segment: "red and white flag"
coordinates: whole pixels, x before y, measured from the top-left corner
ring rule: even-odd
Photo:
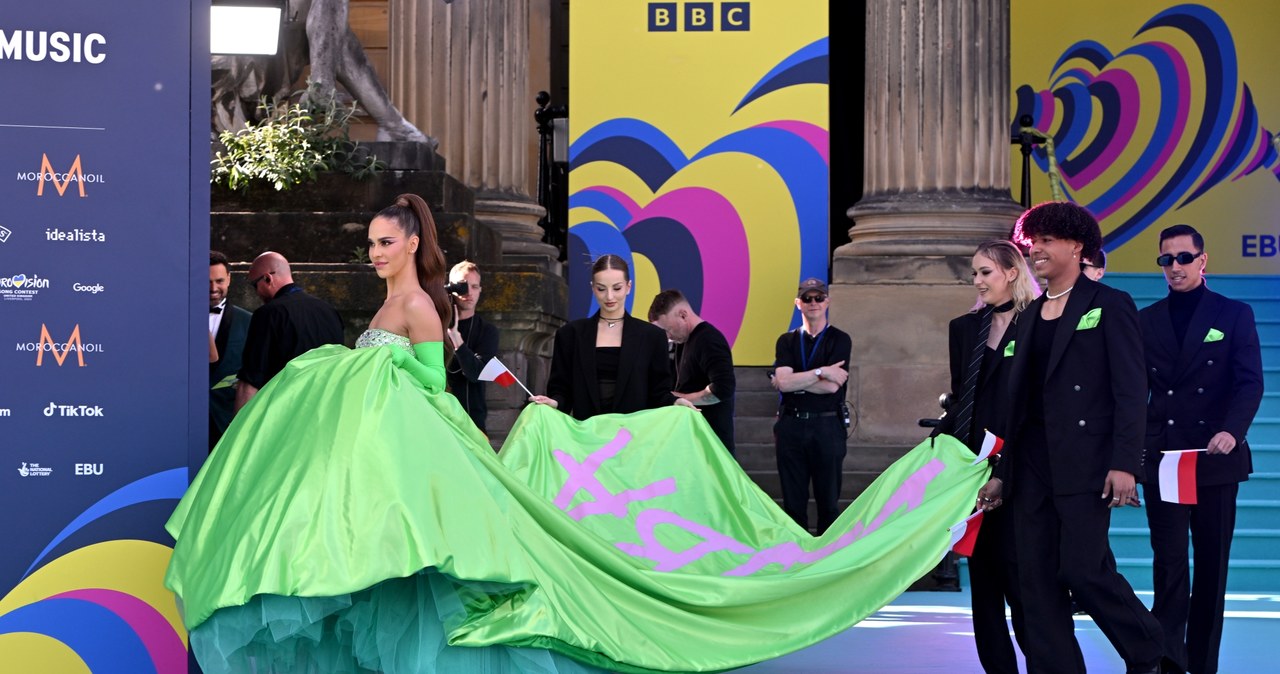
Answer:
[[[482,370],[479,376],[480,381],[492,381],[504,387],[508,387],[514,384],[520,383],[521,387],[527,389],[510,371],[497,357],[492,357]]]
[[[968,557],[972,555],[985,511],[979,510],[950,528],[951,536],[950,550],[961,556]]]
[[[977,457],[974,461],[972,465],[976,465],[991,456],[998,455],[1001,451],[1003,447],[1003,440],[988,430],[985,430],[985,435],[984,440]]]
[[[1158,468],[1159,474],[1158,481],[1161,500],[1166,502],[1193,505],[1197,503],[1196,463],[1198,455],[1207,449],[1193,449],[1195,450],[1164,451]]]

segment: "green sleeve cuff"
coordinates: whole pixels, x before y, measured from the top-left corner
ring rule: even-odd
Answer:
[[[393,353],[401,354],[396,357],[397,364],[412,376],[431,393],[438,393],[444,390],[446,382],[443,342],[422,342],[412,346],[414,357],[410,357],[406,352],[396,349]]]

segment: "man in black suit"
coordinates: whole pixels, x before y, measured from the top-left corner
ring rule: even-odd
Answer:
[[[1154,559],[1154,614],[1163,626],[1168,653],[1193,674],[1216,673],[1222,632],[1228,561],[1233,534],[1239,485],[1252,471],[1250,450],[1245,436],[1263,397],[1263,381],[1259,339],[1251,307],[1209,290],[1203,279],[1207,261],[1202,235],[1189,225],[1175,225],[1160,232],[1158,262],[1168,282],[1169,295],[1139,313],[1144,336],[1149,394],[1147,413],[1144,493]],[[1197,457],[1195,506],[1162,501],[1157,477],[1161,451],[1205,448],[1208,452]],[[1188,560],[1188,530],[1194,550],[1195,571],[1192,583]]]
[[[852,344],[848,334],[828,324],[829,297],[826,282],[811,277],[800,284],[795,302],[802,315],[802,327],[779,336],[776,343],[774,369],[770,374],[773,387],[780,392],[780,404],[774,430],[778,469],[783,495],[783,510],[803,528],[808,529],[808,500],[811,483],[817,512],[816,532],[820,536],[840,515],[838,501],[841,489],[843,463],[847,450],[844,418],[846,387]]]
[[[1080,260],[1090,258],[1101,245],[1101,233],[1093,216],[1073,203],[1049,202],[1028,210],[1019,224],[1032,242],[1030,255],[1034,271],[1047,280],[1046,291],[1020,315],[1013,342],[1003,353],[1012,359],[1006,398],[1013,412],[1003,436],[1010,440],[994,479],[980,493],[985,500],[1004,496],[1012,509],[1019,584],[1027,639],[1020,640],[1030,672],[1083,672],[1085,667],[1074,639],[1071,597],[1089,613],[1120,654],[1130,672],[1157,672],[1163,656],[1163,638],[1160,626],[1117,570],[1108,537],[1111,508],[1137,502],[1135,476],[1140,473],[1145,399],[1142,341],[1135,304],[1127,294],[1084,277]]]
[[[209,330],[214,339],[218,360],[210,364],[210,388],[209,449],[212,450],[230,423],[235,413],[235,389],[232,385],[241,365],[242,355],[251,318],[250,312],[227,301],[230,278],[228,259],[222,252],[210,251],[209,292],[210,309],[209,320]]]
[[[254,312],[249,328],[236,390],[236,410],[240,409],[292,359],[314,348],[327,344],[342,344],[344,338],[343,323],[337,311],[326,302],[307,293],[293,281],[289,264],[281,254],[266,251],[254,260],[249,271],[249,282],[265,304]]]

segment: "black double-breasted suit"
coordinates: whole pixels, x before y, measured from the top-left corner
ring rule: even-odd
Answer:
[[[1153,611],[1165,631],[1167,651],[1191,672],[1216,672],[1222,629],[1229,554],[1234,530],[1238,486],[1253,470],[1246,434],[1264,395],[1259,339],[1251,307],[1201,287],[1189,293],[1160,300],[1141,311],[1150,399],[1147,408],[1145,497],[1151,536],[1155,598]],[[1158,469],[1161,451],[1205,448],[1216,433],[1228,431],[1237,444],[1229,454],[1198,454],[1196,467],[1197,505],[1168,504],[1160,499]],[[1191,293],[1199,295],[1180,344],[1173,323],[1171,302],[1192,299]],[[1188,555],[1188,532],[1194,549],[1194,582],[1191,577]]]
[[[242,357],[252,313],[227,301],[214,339],[219,358],[217,362],[210,364],[210,384],[209,449],[212,450],[230,423],[235,413],[235,388],[227,386],[213,389],[226,378],[237,374],[242,364]]]
[[[1008,391],[1012,412],[1005,436],[1009,441],[997,472],[1006,482],[1006,500],[1013,513],[1018,581],[1028,634],[1019,641],[1027,658],[1029,672],[1084,672],[1084,666],[1074,634],[1071,597],[1091,615],[1129,667],[1142,671],[1159,664],[1164,651],[1160,626],[1116,569],[1108,538],[1111,501],[1101,498],[1109,470],[1140,474],[1147,385],[1136,305],[1128,295],[1080,275],[1067,296],[1061,317],[1049,322],[1039,317],[1047,296],[1043,295],[1022,312],[1011,346]]]
[[[671,372],[667,352],[667,337],[661,329],[627,314],[618,328],[622,330],[622,341],[612,409],[603,409],[596,365],[596,335],[599,318],[598,313],[588,318],[572,321],[561,327],[555,335],[552,363],[547,386],[547,396],[557,401],[558,409],[580,420],[602,413],[627,413],[664,406],[673,403]]]

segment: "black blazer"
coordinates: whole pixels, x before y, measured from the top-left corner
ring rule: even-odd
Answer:
[[[557,401],[559,410],[581,420],[607,412],[627,413],[664,406],[673,403],[671,372],[667,352],[667,338],[662,330],[629,314],[624,317],[619,369],[614,398],[614,410],[601,409],[601,397],[596,370],[596,334],[599,312],[590,317],[570,322],[560,328],[555,335],[553,356],[547,387],[547,396]]]
[[[1038,298],[1021,315],[1014,339],[1007,390],[1012,411],[1005,437],[1011,443],[1004,452],[1008,458],[997,466],[997,475],[1007,480],[1012,472],[1010,465],[1019,461],[1018,432],[1027,416],[1026,401],[1032,386],[1043,386],[1044,414],[1054,495],[1102,492],[1108,470],[1120,470],[1142,478],[1142,451],[1147,389],[1138,312],[1129,294],[1091,280],[1081,274],[1073,287],[1056,328],[1045,381],[1030,381],[1029,345],[1045,296]],[[1096,309],[1096,326],[1088,328],[1082,319]]]
[[[1156,480],[1160,451],[1204,448],[1215,433],[1226,430],[1236,439],[1237,447],[1228,455],[1201,455],[1197,461],[1197,484],[1216,485],[1245,481],[1252,470],[1251,454],[1245,435],[1260,405],[1264,389],[1259,339],[1252,309],[1247,305],[1206,289],[1193,314],[1182,345],[1176,343],[1167,297],[1140,311],[1150,395],[1146,419],[1147,481]],[[1206,343],[1212,329],[1222,337]]]
[[[987,352],[981,369],[975,395],[969,446],[976,451],[981,445],[984,438],[984,429],[989,429],[998,436],[1007,425],[1008,410],[1003,392],[1007,381],[1008,365],[1004,352],[1009,342],[1013,340],[1018,320],[1016,315],[1002,337],[994,353]],[[981,319],[980,312],[970,312],[953,319],[949,325],[950,380],[952,402],[947,414],[942,417],[935,433],[956,434],[955,417],[963,391],[964,371],[978,340]],[[994,362],[987,362],[985,358],[994,357]]]
[[[242,356],[252,315],[249,311],[227,302],[214,340],[219,356],[219,361],[210,364],[210,448],[229,426],[234,414],[235,389],[229,386],[215,390],[211,388],[227,377],[237,374],[242,364]]]

